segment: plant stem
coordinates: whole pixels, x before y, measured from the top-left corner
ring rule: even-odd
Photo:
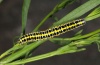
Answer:
[[[71,41],[74,40],[83,39],[91,36],[95,34],[100,33],[100,29],[99,29],[95,31],[81,36],[79,37],[75,36],[77,37],[67,38],[63,39],[65,38],[53,38],[49,40],[67,40]]]
[[[32,31],[37,31],[41,26],[48,18],[52,16],[57,12],[62,9],[66,6],[70,4],[76,0],[63,0],[60,4],[56,5],[52,11],[38,24],[40,25],[36,25],[38,26]]]
[[[92,44],[91,43],[96,41],[100,39],[100,37],[92,37],[94,38],[88,37],[90,38],[87,38],[83,40],[72,42],[69,44],[59,48],[55,51],[54,51],[44,54],[33,57],[21,60],[20,60],[10,63],[4,64],[7,65],[14,65],[26,63],[39,60],[43,59],[57,55],[65,54],[77,52],[85,50],[85,48],[81,48],[79,49],[78,47],[82,47],[88,45]],[[78,46],[78,45],[79,45],[80,46]]]

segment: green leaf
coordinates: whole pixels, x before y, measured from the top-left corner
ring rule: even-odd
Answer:
[[[47,19],[62,8],[61,7],[65,7],[65,3],[67,5],[70,4],[76,0],[65,0],[61,2],[59,5],[55,6],[55,8],[42,20],[41,23],[36,27],[36,30],[38,30],[38,27],[40,27]],[[23,35],[25,33],[26,21],[27,21],[28,9],[29,9],[30,2],[31,0],[24,0],[24,3],[23,3],[23,9],[22,9],[22,32],[23,32]],[[0,55],[0,59],[6,56],[6,55],[11,54],[12,51],[14,50],[15,52],[17,49],[14,49],[14,48],[17,48],[15,46],[12,48],[6,51],[7,51]],[[9,62],[14,59],[15,57],[12,59],[9,60]],[[20,56],[20,53],[18,53],[18,57]],[[38,42],[36,44],[38,44]],[[6,57],[5,60],[6,60]],[[33,44],[35,44],[33,43]],[[66,3],[67,3],[67,4]],[[60,9],[59,8],[60,8]],[[41,43],[41,42],[40,42]],[[37,46],[36,47],[37,47]],[[20,49],[20,48],[19,48]],[[33,48],[34,49],[34,48]],[[29,50],[28,50],[29,51]],[[17,58],[17,57],[16,57]]]
[[[90,44],[95,41],[97,41],[100,37],[96,36],[94,36],[90,37],[90,36],[94,34],[98,34],[100,31],[100,29],[96,31],[80,37],[69,39],[70,40],[76,39],[76,40],[84,38],[86,38],[86,39],[80,40],[76,42],[71,42],[74,44],[69,44],[67,47],[67,44],[65,48],[64,46],[62,49],[62,47],[55,51],[41,55],[25,59],[17,61],[15,61],[12,60],[14,60],[19,58],[19,57],[24,55],[28,52],[34,49],[44,42],[45,42],[45,40],[41,41],[35,42],[32,44],[26,45],[24,48],[17,51],[15,52],[17,53],[13,53],[13,54],[8,56],[3,59],[2,58],[2,62],[1,60],[0,63],[2,63],[2,65],[11,65],[12,64],[13,65],[26,63],[39,60],[42,59],[50,57],[57,55],[59,55],[67,53],[71,53],[84,50],[84,48],[80,49],[77,48],[79,44],[79,47],[85,46]],[[81,16],[87,12],[94,8],[100,4],[100,0],[89,0],[89,1],[79,7],[67,15],[55,24],[56,25],[63,23],[67,21],[68,21],[72,20]],[[24,30],[26,26],[26,24],[24,21],[22,26],[24,27],[22,29]],[[45,20],[44,18],[44,21],[48,18],[48,16]],[[27,14],[25,15],[24,13],[25,17]],[[91,38],[87,39],[89,37]],[[29,0],[24,0],[27,1]],[[25,18],[24,20],[26,21]],[[27,10],[26,12],[28,12]],[[13,61],[12,63],[11,61],[12,61]]]
[[[24,0],[23,6],[22,9],[22,30],[23,34],[21,35],[25,34],[25,30],[27,21],[27,18],[29,7],[31,0]]]
[[[68,40],[64,40],[67,38],[52,38],[54,39],[49,39],[50,41],[56,44],[61,45],[66,45],[70,43],[72,41]]]
[[[48,52],[48,53],[29,58],[28,58],[22,60],[14,61],[15,62],[8,63],[3,65],[17,65],[18,64],[28,63],[28,62],[37,61],[37,60],[45,59],[45,58],[51,57],[56,55],[61,55],[61,54],[75,53],[76,52],[82,51],[85,50],[85,48],[82,48],[83,46],[90,45],[92,43],[98,40],[100,40],[100,37],[99,38],[97,34],[94,35],[89,37],[90,37],[82,40],[74,41],[74,42],[72,42],[69,44],[59,48],[56,51]],[[28,50],[28,48],[31,48],[29,46],[24,49]],[[22,52],[23,53],[25,50],[22,50],[20,53]],[[15,57],[16,55],[14,54],[13,56]],[[31,44],[31,47],[32,47],[32,44]],[[12,57],[11,58],[9,57],[11,59]],[[9,61],[9,59],[8,60]],[[93,33],[93,32],[92,32]],[[40,42],[41,42],[41,41]],[[36,44],[37,45],[37,44]],[[81,47],[81,48],[80,47]],[[23,52],[22,52],[23,51]],[[2,62],[3,63],[3,62]]]
[[[99,53],[100,51],[100,40],[98,41],[96,41],[98,48]]]
[[[96,9],[92,11],[85,19],[87,21],[89,21],[97,18],[100,17],[100,6],[96,8],[94,8]]]
[[[37,41],[39,42],[34,42],[34,44],[27,45],[22,49],[18,51],[15,53],[14,53],[11,55],[5,58],[1,61],[0,62],[4,63],[5,64],[14,60],[24,55],[28,52],[32,50],[33,49],[34,49],[40,45],[42,43],[46,41]],[[10,59],[9,60],[9,58],[10,58]]]
[[[84,31],[82,30],[78,31],[75,35],[76,36],[81,36],[81,33]]]
[[[71,12],[65,16],[57,22],[54,23],[53,26],[63,24],[61,23],[65,23],[74,19],[78,18],[86,13],[94,8],[100,4],[100,0],[90,0],[88,1],[77,8],[75,9]]]

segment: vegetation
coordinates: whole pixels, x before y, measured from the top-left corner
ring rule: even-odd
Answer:
[[[61,42],[63,40],[62,44],[58,43],[58,44],[62,45],[62,46],[54,51],[49,52],[41,55],[35,56],[28,57],[30,56],[28,55],[32,52],[31,51],[37,48],[46,41],[48,40],[45,40],[33,42],[30,44],[26,43],[28,44],[19,45],[21,44],[17,43],[11,48],[5,52],[0,55],[0,65],[17,65],[24,64],[26,63],[35,61],[51,57],[53,56],[65,54],[78,52],[86,50],[87,49],[83,47],[89,45],[90,45],[94,42],[98,44],[98,48],[99,48],[100,40],[100,29],[96,30],[87,34],[83,35],[81,34],[82,30],[76,33],[74,37],[70,38],[55,38],[47,39],[53,43],[56,43],[57,41]],[[97,5],[100,5],[100,0],[87,0],[87,2],[78,7],[69,13],[67,14],[62,18],[56,22],[54,23],[53,24],[51,27],[54,26],[61,25],[59,24],[66,23],[68,21],[70,21],[74,19],[78,18],[90,11],[93,11],[85,17],[84,16],[84,21],[85,19],[88,23],[91,20],[95,19],[99,17],[100,17],[100,6]],[[70,5],[77,0],[63,0],[61,3],[57,4],[51,12],[45,17],[33,31],[33,32],[39,30],[39,29],[43,24],[44,22],[45,24],[46,20],[56,13],[64,8],[65,8],[69,5]],[[22,32],[23,34],[21,35],[25,34],[25,31],[27,20],[28,11],[31,0],[24,0],[23,4],[22,13]],[[23,57],[21,56],[25,56],[24,58],[20,59],[20,57]]]

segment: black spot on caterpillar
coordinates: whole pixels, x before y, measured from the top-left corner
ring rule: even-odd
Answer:
[[[44,30],[46,31],[35,32],[26,34],[20,37],[18,43],[23,44],[24,43],[36,41],[46,39],[51,38],[55,36],[57,36],[64,33],[72,30],[79,27],[84,25],[86,21],[83,19],[77,19],[79,20],[75,20],[71,22],[70,22],[57,26],[54,27],[50,29]]]

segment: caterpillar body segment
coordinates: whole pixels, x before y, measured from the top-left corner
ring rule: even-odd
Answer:
[[[59,35],[72,30],[79,27],[84,25],[86,21],[83,20],[85,19],[77,19],[79,20],[75,20],[71,22],[67,23],[57,26],[53,27],[53,28],[45,30],[46,31],[35,32],[26,34],[20,37],[19,41],[17,41],[21,44],[25,43],[30,42],[41,40],[54,37],[55,36],[59,36]]]

